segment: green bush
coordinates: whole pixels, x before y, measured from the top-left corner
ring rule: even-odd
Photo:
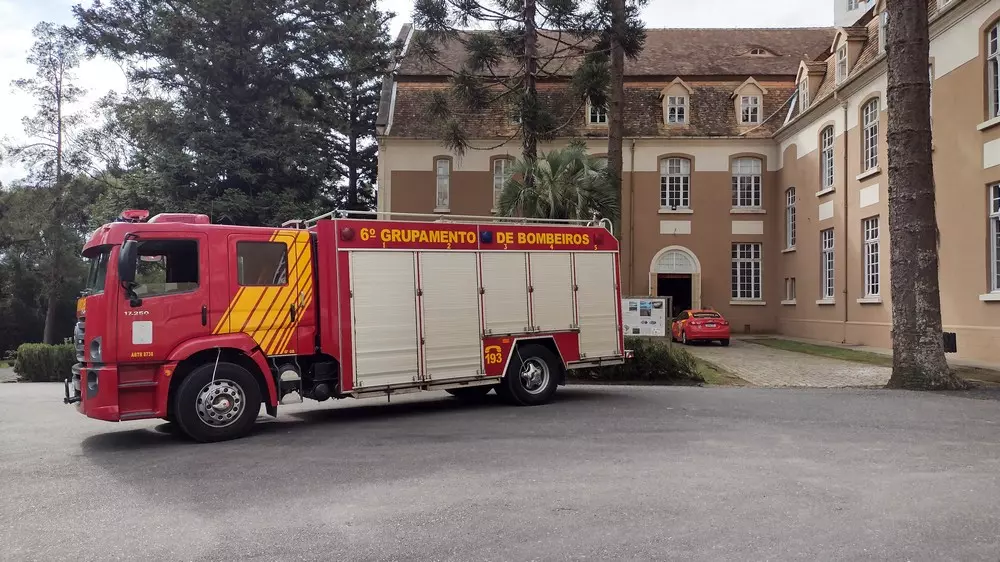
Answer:
[[[625,348],[633,350],[634,356],[623,364],[592,369],[571,370],[568,377],[585,382],[667,384],[689,384],[706,382],[699,372],[696,360],[686,351],[678,346],[669,346],[667,342],[638,338],[625,338]]]
[[[45,344],[22,344],[18,349],[14,369],[20,381],[40,382],[61,381],[72,376],[71,371],[73,365],[76,361],[75,349],[72,344],[49,345]]]

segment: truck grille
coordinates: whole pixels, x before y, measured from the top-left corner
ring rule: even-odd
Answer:
[[[85,322],[81,320],[76,323],[74,331],[74,341],[76,352],[76,357],[77,361],[82,363],[85,362],[84,345]]]

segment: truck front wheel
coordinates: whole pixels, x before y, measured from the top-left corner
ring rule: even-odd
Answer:
[[[174,416],[183,432],[195,441],[206,442],[222,441],[241,437],[248,432],[258,416],[261,403],[260,389],[253,375],[241,366],[226,362],[212,362],[197,367],[181,382],[174,400],[175,409]]]
[[[555,393],[563,366],[557,357],[545,346],[534,344],[526,344],[518,347],[511,358],[504,376],[497,390],[501,397],[517,405],[529,406],[543,404],[549,401]]]

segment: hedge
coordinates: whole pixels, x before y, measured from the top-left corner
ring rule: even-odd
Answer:
[[[623,364],[592,369],[571,370],[569,376],[573,379],[584,382],[667,384],[693,384],[706,382],[698,370],[697,363],[693,356],[679,346],[670,346],[665,342],[639,338],[625,338],[625,347],[634,351],[634,357]]]
[[[71,369],[76,360],[75,347],[71,344],[50,345],[46,344],[22,344],[18,349],[14,369],[20,381],[40,382],[61,381],[72,376]]]

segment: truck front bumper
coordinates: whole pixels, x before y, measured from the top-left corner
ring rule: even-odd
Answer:
[[[112,366],[88,365],[77,363],[72,367],[72,378],[64,380],[65,393],[64,404],[75,404],[78,411],[89,417],[109,421],[119,421],[118,388],[118,379],[117,368]]]

